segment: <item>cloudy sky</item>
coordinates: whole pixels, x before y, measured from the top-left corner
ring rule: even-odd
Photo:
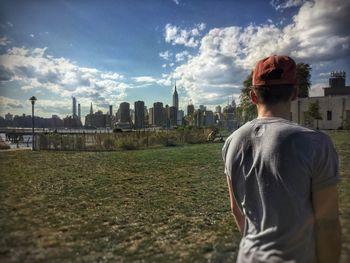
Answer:
[[[116,110],[120,102],[126,101],[132,104],[137,100],[143,100],[148,107],[158,100],[169,105],[175,81],[178,88],[181,108],[185,109],[190,100],[197,106],[202,103],[212,109],[216,105],[226,105],[229,98],[238,98],[242,82],[252,69],[256,61],[268,55],[290,55],[298,62],[309,63],[312,67],[312,95],[319,95],[328,82],[330,71],[345,70],[350,76],[350,1],[338,0],[254,0],[114,0],[93,1],[83,0],[37,0],[33,1],[3,0],[0,5],[0,115],[10,112],[14,114],[31,113],[29,98],[34,94],[38,99],[36,106],[38,115],[47,117],[56,114],[62,117],[71,114],[71,97],[75,96],[82,107],[82,115],[88,113],[91,101],[95,110],[100,109],[106,113],[108,105],[113,105]]]

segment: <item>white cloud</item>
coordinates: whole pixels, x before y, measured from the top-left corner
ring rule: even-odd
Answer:
[[[120,80],[124,79],[124,76],[119,74],[115,72],[106,72],[108,73],[103,73],[101,74],[101,78],[106,79],[116,80]]]
[[[282,10],[287,8],[296,7],[300,6],[306,2],[306,0],[271,0],[270,4],[277,10]]]
[[[177,5],[179,5],[179,0],[173,0],[173,2]]]
[[[9,41],[7,37],[5,36],[1,37],[0,38],[0,46],[5,46],[9,44],[10,43],[12,42],[10,41]]]
[[[350,7],[350,2],[338,0],[331,1],[323,0],[315,0],[314,3],[306,2],[300,7],[299,11],[293,18],[292,22],[282,28],[270,23],[259,25],[250,25],[246,27],[237,27],[215,28],[209,31],[201,40],[198,54],[184,64],[179,66],[173,71],[172,75],[181,86],[185,88],[190,99],[195,103],[215,104],[226,100],[227,96],[239,92],[243,81],[250,72],[258,60],[270,55],[290,55],[298,62],[305,62],[313,65],[350,57],[350,35],[348,30]]]
[[[167,51],[163,52],[160,52],[159,55],[160,57],[166,60],[169,60],[171,58],[172,54],[171,52]]]
[[[164,34],[165,40],[167,43],[171,43],[173,45],[183,45],[187,47],[191,47],[193,48],[198,46],[199,42],[198,38],[201,34],[201,30],[202,32],[205,28],[207,26],[203,23],[195,25],[193,28],[187,29],[182,29],[179,27],[169,24],[166,25]]]
[[[139,82],[149,83],[153,83],[157,81],[156,79],[150,76],[138,76],[140,77],[135,77],[133,78],[135,81],[141,83]]]
[[[175,56],[177,62],[180,62],[186,60],[186,59],[191,58],[191,56],[188,51],[182,51],[184,52],[177,53]]]
[[[322,72],[318,74],[320,75],[318,76],[323,77],[329,77],[330,76],[330,72]]]
[[[30,49],[13,47],[4,54],[0,55],[1,66],[0,69],[0,81],[17,81],[21,87],[22,91],[26,92],[30,90],[47,90],[61,97],[61,98],[75,96],[81,99],[87,99],[95,102],[95,104],[102,106],[116,103],[116,100],[121,100],[126,97],[125,88],[122,84],[123,76],[115,72],[109,72],[101,71],[95,68],[91,68],[81,67],[68,59],[64,58],[57,58],[46,55],[47,48],[40,48]]]
[[[13,112],[14,109],[21,109],[23,108],[23,104],[18,100],[17,100],[2,96],[0,96],[0,112],[2,116],[8,112]]]
[[[30,34],[30,37],[33,38],[36,36],[34,34]]]

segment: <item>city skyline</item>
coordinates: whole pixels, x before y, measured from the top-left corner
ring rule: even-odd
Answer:
[[[190,100],[197,107],[202,104],[213,110],[218,105],[225,106],[229,97],[237,99],[244,80],[257,60],[271,54],[283,54],[292,56],[298,62],[309,63],[312,67],[312,80],[311,95],[320,95],[323,87],[328,87],[328,77],[332,71],[343,70],[350,74],[350,35],[348,30],[350,5],[349,1],[331,0],[305,1],[301,0],[243,1],[218,1],[153,0],[149,1],[104,1],[100,3],[89,1],[1,1],[0,30],[0,116],[10,112],[15,115],[30,114],[30,103],[28,99],[33,95],[37,97],[36,115],[46,117],[57,115],[61,117],[72,114],[72,97],[76,97],[81,106],[81,116],[88,115],[91,101],[95,110],[107,111],[110,104],[115,110],[123,100],[131,105],[141,99],[149,109],[157,100],[172,106],[172,93],[176,82],[180,109],[185,110]]]

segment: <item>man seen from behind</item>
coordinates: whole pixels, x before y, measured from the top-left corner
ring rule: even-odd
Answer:
[[[237,263],[252,262],[294,262],[298,263],[321,262],[338,262],[340,254],[340,227],[338,213],[337,184],[339,180],[337,153],[330,139],[325,133],[306,128],[290,121],[291,101],[297,97],[296,63],[288,56],[271,56],[259,61],[254,68],[252,81],[253,85],[250,95],[252,103],[257,107],[258,117],[244,125],[228,137],[223,148],[223,156],[224,160],[232,212],[238,227],[243,236],[241,241],[237,259]]]

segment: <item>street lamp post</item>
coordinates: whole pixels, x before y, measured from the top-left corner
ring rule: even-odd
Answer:
[[[34,105],[37,99],[35,96],[32,96],[29,100],[31,101],[32,107],[32,150],[34,150]]]

